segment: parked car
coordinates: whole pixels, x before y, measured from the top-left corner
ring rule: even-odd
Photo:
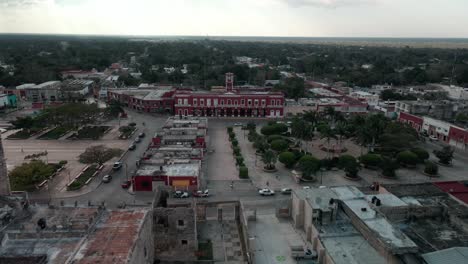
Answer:
[[[292,193],[292,189],[290,188],[285,188],[281,189],[281,191],[282,194],[288,195]]]
[[[258,191],[260,195],[265,196],[271,196],[275,194],[275,192],[273,190],[266,188],[262,189],[261,189]]]
[[[189,193],[185,191],[175,191],[173,197],[176,198],[187,198],[189,197]]]
[[[243,126],[243,124],[241,123],[235,123],[234,126]]]
[[[138,137],[141,138],[145,137],[145,133],[143,132],[142,132],[138,134]]]
[[[115,162],[112,167],[113,170],[119,170],[122,166],[122,162]]]
[[[111,175],[104,175],[102,179],[102,182],[105,183],[109,183],[111,181],[112,177]]]
[[[193,194],[194,197],[200,197],[205,198],[203,197],[208,197],[210,196],[209,191],[207,188],[206,190],[202,190],[194,191]]]
[[[433,135],[431,135],[430,137],[429,135],[429,140],[432,141],[438,141],[439,140],[438,137],[437,137]]]
[[[136,149],[136,145],[135,144],[131,144],[128,149],[131,150],[135,150]]]
[[[131,181],[127,180],[125,181],[123,181],[121,185],[121,186],[123,189],[127,189],[130,188],[131,184]]]

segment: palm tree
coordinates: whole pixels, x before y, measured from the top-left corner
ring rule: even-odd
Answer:
[[[335,130],[335,132],[338,137],[338,145],[341,151],[343,141],[343,137],[347,135],[348,131],[348,128],[345,122],[341,121],[337,123],[337,125],[334,130]]]
[[[329,126],[323,126],[320,132],[321,134],[321,139],[326,139],[327,145],[327,156],[328,156],[330,152],[329,153],[330,147],[330,143],[331,139],[335,139],[337,138],[336,135],[335,130],[333,129]]]
[[[277,160],[277,156],[276,155],[273,151],[269,150],[268,150],[264,152],[262,156],[262,161],[266,166],[266,168],[270,170],[275,168],[275,164]]]
[[[358,138],[360,139],[360,143],[368,146],[368,151],[373,152],[376,143],[384,132],[387,125],[388,120],[382,115],[378,114],[379,115],[372,115],[365,119],[365,123],[358,131]]]

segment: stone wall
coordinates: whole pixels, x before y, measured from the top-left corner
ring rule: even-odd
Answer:
[[[195,210],[191,207],[166,208],[160,207],[154,209],[154,229],[155,233],[154,240],[154,245],[156,257],[158,259],[166,261],[176,260],[181,261],[192,261],[197,259],[195,253],[198,249],[198,245],[195,214]]]

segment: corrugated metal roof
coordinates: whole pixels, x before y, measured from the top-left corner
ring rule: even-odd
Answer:
[[[421,255],[423,259],[428,263],[426,264],[464,264],[468,263],[468,247],[453,247],[455,248],[451,248],[433,252]]]

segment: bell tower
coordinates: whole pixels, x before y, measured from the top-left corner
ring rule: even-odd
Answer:
[[[225,76],[226,88],[226,92],[231,92],[233,91],[234,79],[234,74],[229,72],[230,73],[226,73]]]

